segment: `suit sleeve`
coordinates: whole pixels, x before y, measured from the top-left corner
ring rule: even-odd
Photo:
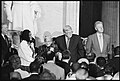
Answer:
[[[86,52],[88,55],[91,51],[92,43],[91,37],[89,36],[87,41],[86,44]]]
[[[79,37],[78,50],[78,51],[80,55],[80,57],[85,57],[85,50],[83,46],[81,38]]]

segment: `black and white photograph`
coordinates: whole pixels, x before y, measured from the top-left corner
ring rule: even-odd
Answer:
[[[1,44],[0,45],[1,49],[0,68],[0,81],[13,80],[34,80],[32,81],[39,80],[120,80],[119,74],[120,56],[119,58],[120,53],[119,30],[120,25],[119,24],[119,11],[120,1],[114,1],[90,0],[92,1],[84,0],[77,1],[1,1],[1,31],[0,40]]]

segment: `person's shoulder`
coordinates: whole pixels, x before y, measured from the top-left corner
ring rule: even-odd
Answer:
[[[55,40],[60,39],[66,35],[61,35],[55,38],[57,39]]]
[[[110,35],[104,33],[104,36],[108,38],[110,38]]]
[[[88,37],[88,38],[92,38],[95,37],[96,33],[92,33],[94,34],[90,34]]]
[[[80,38],[81,36],[76,34],[72,34],[72,37]]]
[[[66,35],[60,35],[56,38],[59,38],[64,36]]]

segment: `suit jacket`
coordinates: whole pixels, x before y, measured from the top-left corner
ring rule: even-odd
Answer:
[[[1,34],[0,36],[1,42],[0,46],[1,45],[0,47],[2,47],[1,50],[2,54],[1,52],[1,63],[3,59],[4,61],[8,60],[9,56],[9,44],[8,46],[5,40]],[[7,40],[8,42],[8,37]]]
[[[55,64],[63,68],[65,72],[65,77],[66,77],[68,73],[69,73],[71,68],[69,64],[63,61],[59,60],[55,62]]]
[[[109,52],[110,54],[110,36],[105,34],[103,34],[103,48],[102,52],[101,52],[98,39],[97,34],[96,32],[95,34],[93,34],[89,36],[88,35],[88,39],[86,45],[86,53],[95,53],[96,54],[96,58],[100,56],[106,57]]]
[[[43,64],[43,68],[47,69],[56,76],[56,80],[64,80],[65,76],[65,72],[64,69],[54,63],[50,62]]]
[[[69,48],[68,48],[71,53],[71,57],[70,61],[73,62],[77,62],[79,58],[80,59],[82,57],[84,57],[84,51],[85,51],[81,40],[80,36],[73,34],[71,38],[70,39]],[[65,35],[63,35],[58,37],[57,37],[55,41],[58,46],[59,50],[61,50],[62,53],[64,51],[67,50],[67,47],[65,39]]]

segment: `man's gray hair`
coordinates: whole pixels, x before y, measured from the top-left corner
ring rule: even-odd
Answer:
[[[70,28],[72,31],[72,27],[69,25],[65,25],[67,26],[63,27],[63,31],[64,33],[66,28]]]
[[[103,24],[103,22],[101,21],[96,21],[94,25],[96,27],[97,24]]]

